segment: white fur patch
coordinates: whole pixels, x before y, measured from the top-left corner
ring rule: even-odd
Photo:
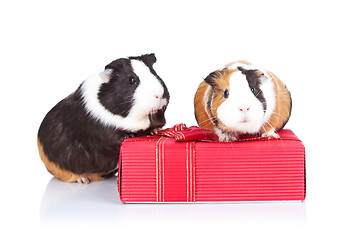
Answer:
[[[156,77],[156,76],[151,73],[149,68],[141,61],[135,60],[131,60],[131,64],[134,70],[134,73],[139,77],[140,81],[139,85],[135,91],[134,96],[135,103],[134,106],[130,112],[132,114],[135,116],[141,116],[145,113],[146,115],[152,111],[160,109],[167,104],[167,100],[162,98],[164,93],[164,89],[160,82]]]
[[[103,106],[100,102],[98,98],[98,94],[100,87],[103,83],[103,79],[101,78],[99,74],[95,74],[95,75],[85,80],[81,86],[81,90],[83,98],[84,106],[90,116],[99,121],[104,125],[109,127],[113,127],[117,129],[122,129],[132,131],[144,130],[149,127],[150,123],[149,119],[145,118],[139,119],[129,114],[126,118],[112,113]]]
[[[262,84],[260,85],[260,89],[262,90],[267,106],[265,114],[262,120],[262,124],[264,125],[270,118],[275,109],[276,103],[275,95],[274,86],[273,82],[271,81],[271,77],[266,70],[259,66],[251,63],[250,65],[243,63],[239,62],[235,62],[235,63],[226,66],[227,69],[236,69],[239,67],[241,67],[247,70],[257,70],[263,73],[265,77],[262,78]]]
[[[117,129],[123,129],[131,132],[135,132],[141,130],[146,130],[150,125],[149,114],[163,107],[167,104],[167,100],[162,98],[164,90],[158,79],[152,74],[147,66],[142,61],[132,60],[131,63],[134,69],[135,74],[137,74],[140,79],[140,83],[134,94],[134,104],[126,118],[112,113],[101,104],[98,98],[98,93],[102,84],[104,83],[104,75],[109,74],[106,71],[95,75],[85,80],[81,86],[81,90],[85,109],[86,109],[89,115],[99,121],[104,125],[109,127],[113,127]]]
[[[266,102],[267,106],[265,114],[263,118],[263,125],[269,120],[275,109],[276,103],[274,87],[274,85],[270,78],[268,77],[269,78],[260,85],[260,89],[261,89],[265,99],[266,99]]]
[[[232,73],[229,82],[229,96],[227,100],[219,106],[217,112],[219,120],[226,126],[235,132],[246,133],[255,133],[259,132],[260,128],[263,124],[264,118],[264,112],[262,103],[258,100],[250,90],[246,76],[239,71]]]

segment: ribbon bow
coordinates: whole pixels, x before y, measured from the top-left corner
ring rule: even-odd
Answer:
[[[156,134],[160,136],[164,136],[172,138],[179,142],[188,141],[218,141],[218,137],[210,131],[194,126],[188,127],[183,123],[179,123],[181,124],[177,124],[173,127],[158,131]]]

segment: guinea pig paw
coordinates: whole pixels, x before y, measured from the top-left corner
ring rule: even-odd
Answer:
[[[84,184],[89,184],[90,182],[90,180],[86,177],[82,177],[78,179],[77,178],[76,182],[81,184],[86,183]]]
[[[219,142],[230,142],[237,141],[237,138],[233,136],[223,135],[219,137]]]
[[[268,131],[262,134],[262,138],[263,137],[271,139],[279,139],[280,137],[279,135],[272,130],[270,131]]]
[[[150,135],[155,135],[162,129],[160,128],[155,128],[157,129],[153,129],[150,133]]]

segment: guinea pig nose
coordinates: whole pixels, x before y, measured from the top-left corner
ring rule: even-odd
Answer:
[[[238,109],[242,112],[245,111],[246,112],[250,110],[250,107],[241,107]]]
[[[157,99],[161,98],[157,95],[155,95],[155,98]]]

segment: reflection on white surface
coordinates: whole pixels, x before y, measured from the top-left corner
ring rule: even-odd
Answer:
[[[163,222],[187,222],[189,223],[200,222],[204,223],[209,222],[223,224],[225,222],[255,224],[253,223],[274,224],[286,224],[305,225],[306,221],[306,213],[305,202],[252,202],[220,203],[191,203],[169,204],[127,204],[121,203],[118,194],[116,177],[101,181],[88,184],[66,183],[53,178],[49,182],[43,197],[40,209],[40,218],[43,223],[54,222],[95,222],[110,223],[143,224]]]
[[[114,177],[103,181],[95,182],[88,184],[68,183],[52,178],[49,182],[43,197],[40,209],[40,218],[42,221],[57,220],[63,220],[68,221],[75,220],[87,220],[104,218],[105,219],[112,219],[118,215],[117,211],[121,204],[118,195],[116,178]]]

